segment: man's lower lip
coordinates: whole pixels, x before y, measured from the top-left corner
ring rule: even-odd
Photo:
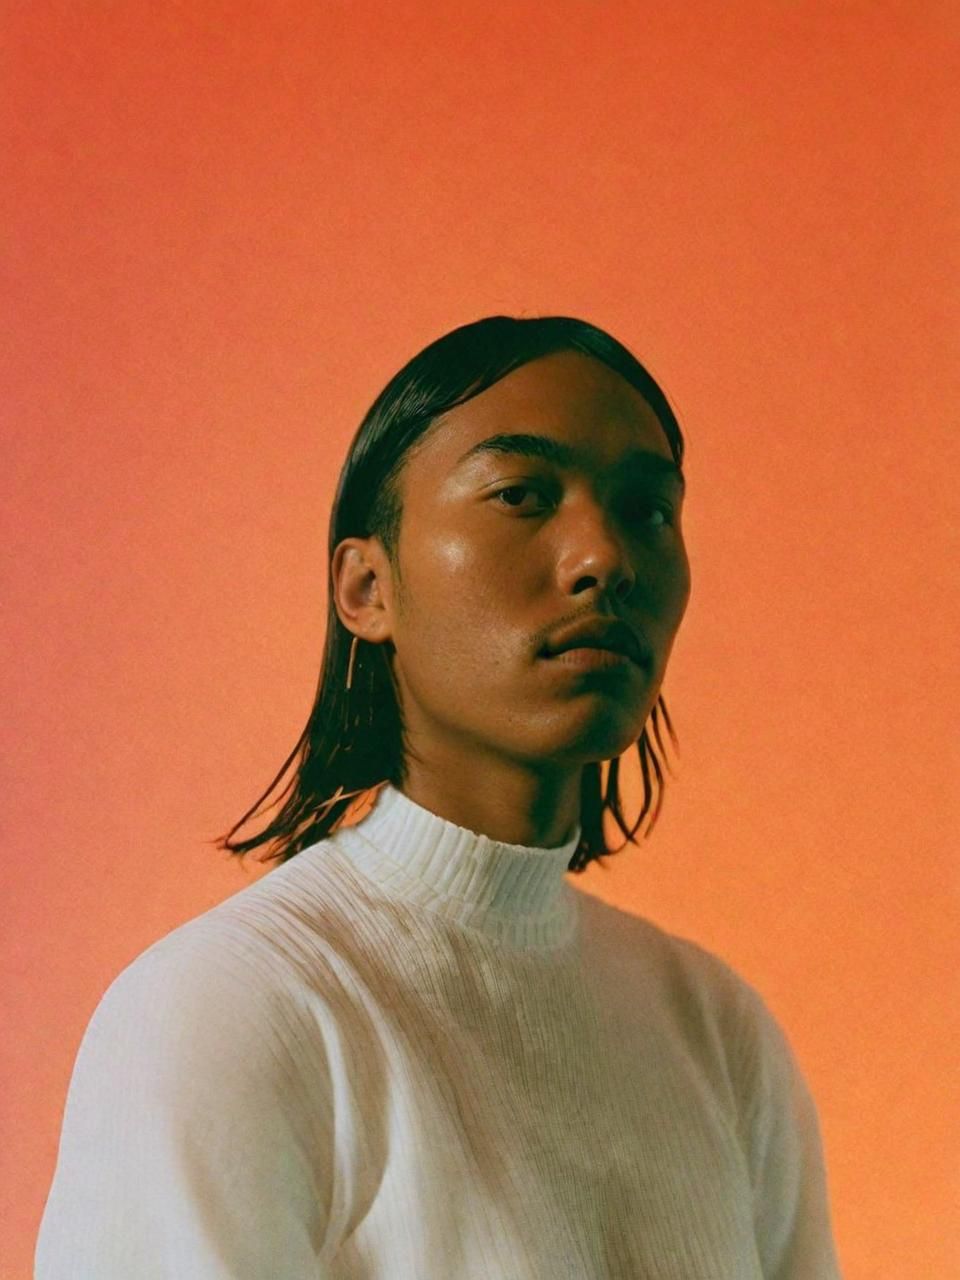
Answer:
[[[627,655],[607,649],[579,647],[567,650],[557,654],[545,655],[553,664],[576,670],[587,670],[630,667],[632,660]]]

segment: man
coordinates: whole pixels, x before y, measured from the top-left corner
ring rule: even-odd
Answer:
[[[420,353],[380,392],[351,447],[331,517],[327,649],[317,701],[300,742],[296,783],[279,817],[254,839],[221,845],[240,854],[275,838],[282,866],[154,944],[116,978],[90,1020],[71,1080],[58,1162],[38,1243],[36,1280],[128,1277],[541,1280],[550,1279],[834,1280],[836,1268],[816,1107],[784,1035],[759,994],[716,955],[576,890],[564,876],[606,852],[601,813],[618,813],[615,761],[636,744],[644,771],[645,813],[658,778],[660,686],[691,587],[682,530],[684,441],[666,398],[637,360],[610,336],[578,319],[493,317],[455,330]],[[376,791],[372,811],[349,827],[341,822],[353,796]]]

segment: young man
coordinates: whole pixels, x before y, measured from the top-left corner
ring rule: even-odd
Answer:
[[[254,839],[221,845],[239,854],[276,838],[282,866],[152,945],[109,986],[86,1031],[71,1080],[58,1161],[37,1247],[37,1280],[194,1277],[198,1280],[627,1280],[835,1280],[837,1271],[816,1107],[785,1036],[759,994],[717,955],[578,891],[565,876],[604,854],[603,810],[623,824],[615,788],[618,756],[636,746],[643,769],[646,814],[660,770],[660,687],[691,588],[683,531],[683,436],[662,392],[632,355],[602,331],[575,319],[493,317],[448,333],[403,368],[373,403],[349,452],[331,518],[326,657],[316,704],[300,742],[296,786],[278,818]],[[373,810],[352,825],[341,824],[351,797],[373,793]]]

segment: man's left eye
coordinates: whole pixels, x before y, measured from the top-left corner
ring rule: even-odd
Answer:
[[[655,527],[663,527],[671,523],[672,512],[671,509],[651,503],[640,504],[642,510],[652,515],[656,515],[662,518],[657,523]]]

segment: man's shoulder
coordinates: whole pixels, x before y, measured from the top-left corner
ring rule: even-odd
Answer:
[[[732,989],[753,988],[747,978],[728,960],[702,943],[657,923],[649,916],[632,913],[596,897],[584,895],[589,901],[589,913],[594,916],[596,931],[608,939],[620,954],[634,957],[659,969],[667,969],[691,983]]]
[[[288,1036],[296,1033],[300,1022],[312,1029],[344,996],[344,973],[338,941],[344,927],[333,908],[325,912],[322,901],[296,893],[299,876],[287,871],[290,860],[207,909],[177,925],[139,951],[117,971],[100,998],[90,1022],[94,1029],[134,1018],[142,1026],[175,1027],[178,1035],[213,1035],[209,1028],[230,1025],[239,1036],[248,1027],[251,1035],[265,1033],[272,1027]]]
[[[672,1026],[723,1047],[724,1057],[735,1064],[737,1070],[756,1080],[764,1073],[785,1078],[796,1073],[794,1052],[787,1031],[764,993],[727,958],[699,942],[646,917],[594,900],[594,930],[608,955],[607,964],[615,964],[620,981],[645,995]]]
[[[271,1004],[270,994],[279,988],[277,965],[263,962],[269,955],[237,914],[213,908],[178,925],[134,955],[112,977],[96,1005],[85,1037],[110,1034],[128,1026],[137,1026],[143,1035],[160,1034],[175,1040],[190,1038],[194,1043],[229,1021],[237,1027],[257,1019],[263,1029],[263,1013]]]
[[[655,987],[678,1000],[700,1003],[736,1016],[762,998],[757,989],[733,963],[717,951],[644,915],[630,912],[592,897],[587,911],[592,920],[594,933],[612,963],[647,987]]]

